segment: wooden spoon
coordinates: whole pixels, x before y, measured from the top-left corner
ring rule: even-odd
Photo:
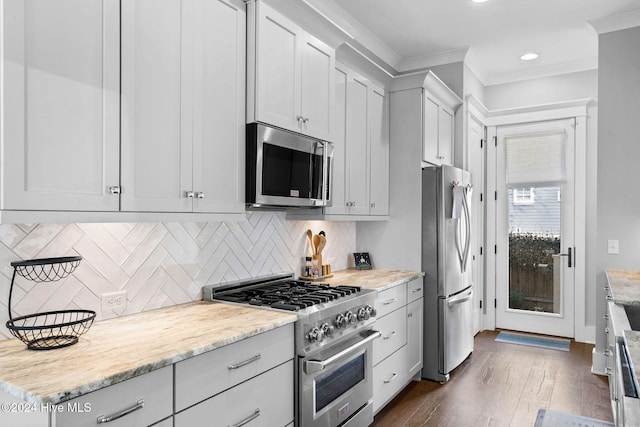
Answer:
[[[320,236],[319,235],[320,241],[317,247],[317,254],[320,255],[326,244],[326,240],[325,236],[321,235]]]
[[[312,232],[309,228],[306,232],[309,246],[309,250],[311,251],[311,256],[315,255],[315,249],[313,244],[312,233]]]
[[[318,248],[320,244],[321,240],[321,236],[317,235],[314,235],[313,237],[313,241],[314,255],[320,254],[319,253]]]

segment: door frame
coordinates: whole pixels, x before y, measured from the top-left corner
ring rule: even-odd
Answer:
[[[483,315],[483,329],[495,330],[496,308],[496,252],[501,249],[497,247],[496,236],[497,203],[495,199],[496,189],[496,170],[497,126],[523,124],[543,121],[574,118],[576,122],[575,135],[575,234],[574,245],[576,249],[574,258],[575,264],[574,321],[574,340],[581,342],[592,342],[594,331],[586,326],[586,190],[588,106],[594,101],[589,98],[549,104],[492,111],[489,110],[473,96],[468,96],[467,101],[467,108],[476,118],[480,118],[486,127],[487,134],[485,176],[486,190],[485,217],[486,237],[484,254],[485,268]]]

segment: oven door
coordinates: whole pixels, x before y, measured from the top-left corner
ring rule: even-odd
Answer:
[[[368,329],[343,342],[331,346],[313,355],[299,359],[298,373],[299,377],[298,416],[300,427],[314,426],[368,425],[373,422],[372,397],[373,393],[372,372],[372,356],[373,340],[381,336],[380,332]]]

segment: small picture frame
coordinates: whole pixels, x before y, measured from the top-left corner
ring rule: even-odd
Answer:
[[[372,266],[369,253],[365,252],[362,252],[358,253],[354,253],[354,258],[355,268],[359,270],[368,270],[372,269]]]

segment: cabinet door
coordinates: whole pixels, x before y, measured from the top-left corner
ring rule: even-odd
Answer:
[[[329,46],[317,39],[307,34],[302,40],[300,55],[302,62],[300,84],[301,107],[300,112],[302,119],[299,123],[301,132],[323,140],[331,140],[331,133],[332,109],[334,102],[334,83],[335,53]]]
[[[438,101],[428,95],[428,93],[425,93],[424,100],[424,129],[423,152],[423,160],[430,163],[438,165],[441,164],[438,158],[439,120],[439,113],[440,107]]]
[[[256,120],[264,122],[290,130],[299,131],[300,101],[300,70],[299,47],[302,43],[301,39],[305,36],[297,25],[272,9],[262,2],[257,2],[257,33],[255,38],[256,60],[256,101]]]
[[[368,87],[366,83],[355,78],[350,78],[347,84],[346,140],[347,154],[347,200],[349,204],[351,214],[367,215],[369,211],[369,184],[368,161]]]
[[[192,15],[187,21],[193,34],[193,58],[183,58],[193,64],[193,122],[193,190],[196,195],[193,206],[193,211],[223,213],[244,212],[245,130],[245,41],[246,17],[245,6],[242,0],[199,0],[190,2]]]
[[[407,305],[407,342],[408,372],[409,378],[414,376],[422,367],[423,360],[422,356],[423,344],[422,321],[423,323],[423,299],[421,298],[412,302]]]
[[[119,197],[108,192],[109,186],[119,186],[119,0],[30,0],[4,0],[2,4],[2,90],[1,94],[2,128],[2,209],[111,211],[119,209]]]
[[[331,194],[332,206],[325,208],[325,214],[344,214],[348,213],[346,194],[346,148],[346,116],[347,94],[347,70],[340,66],[336,66],[335,72],[335,100],[333,112],[334,116],[332,130],[332,140],[334,144],[333,169],[331,188]]]
[[[187,427],[212,425],[219,426],[243,426],[263,426],[267,427],[288,425],[294,418],[294,370],[293,363],[291,360],[268,371],[187,409],[175,415],[175,427]]]
[[[115,427],[142,427],[151,425],[172,415],[173,409],[173,366],[167,366],[133,378],[75,398],[64,403],[63,407],[68,410],[61,412],[54,412],[52,416],[55,417],[55,426],[74,427],[83,427],[104,424]],[[98,418],[106,418],[113,417],[111,421],[96,422]]]
[[[453,165],[453,152],[454,120],[454,112],[443,106],[441,106],[438,112],[438,159],[440,164]]]
[[[183,48],[191,48],[181,33],[181,0],[131,0],[122,3],[122,134],[121,138],[122,156],[122,211],[191,211],[193,199],[185,197],[185,191],[191,190],[192,162],[191,126],[180,126],[189,122],[190,110],[181,106],[191,107],[190,97],[194,91],[181,93],[181,80],[191,83],[192,76],[187,65],[180,60]]]
[[[369,118],[370,140],[369,142],[370,150],[370,215],[389,215],[389,149],[388,126],[388,103],[384,91],[376,88],[371,88],[369,95]]]

